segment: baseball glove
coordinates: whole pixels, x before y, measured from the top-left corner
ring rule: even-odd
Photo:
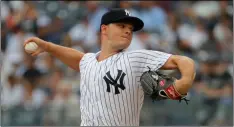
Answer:
[[[163,74],[158,71],[151,71],[150,67],[149,69],[150,70],[145,72],[141,75],[140,79],[141,85],[145,94],[145,95],[149,96],[154,100],[152,101],[156,101],[168,99],[175,100],[179,100],[180,103],[182,101],[180,100],[185,100],[185,101],[187,105],[189,100],[188,100],[184,97],[188,94],[184,95],[182,95],[176,90],[174,86],[176,78],[168,76]]]

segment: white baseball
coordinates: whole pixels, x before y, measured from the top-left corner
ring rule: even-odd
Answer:
[[[27,43],[25,46],[25,51],[28,53],[32,53],[36,51],[38,47],[38,45],[34,42],[29,42],[31,43]]]

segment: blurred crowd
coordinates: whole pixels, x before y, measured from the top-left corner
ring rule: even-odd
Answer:
[[[189,106],[171,101],[165,101],[153,103],[147,97],[143,106],[140,125],[232,125],[233,85],[233,11],[232,1],[140,1],[135,1],[1,1],[1,8],[1,107],[2,115],[1,120],[3,125],[80,125],[79,96],[79,73],[69,68],[48,53],[44,53],[36,57],[32,57],[26,53],[23,48],[23,43],[25,39],[32,36],[36,36],[49,42],[73,48],[85,52],[96,52],[100,50],[99,30],[101,17],[108,9],[118,7],[129,9],[133,16],[137,16],[143,20],[145,25],[142,31],[134,33],[133,40],[128,50],[147,49],[188,56],[195,60],[197,73],[195,81],[191,90],[188,95],[191,103]],[[164,72],[176,76],[180,76],[176,70]]]

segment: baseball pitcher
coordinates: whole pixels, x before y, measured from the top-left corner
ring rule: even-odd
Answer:
[[[100,29],[101,49],[98,53],[85,53],[42,40],[36,37],[32,37],[25,41],[24,45],[30,42],[35,42],[38,46],[35,52],[31,53],[32,56],[36,56],[43,52],[48,52],[70,67],[80,72],[81,76],[80,92],[81,92],[80,108],[81,112],[81,126],[139,126],[140,113],[144,98],[145,95],[149,96],[154,100],[159,100],[167,99],[176,100],[186,100],[185,96],[191,87],[195,76],[195,68],[194,61],[188,57],[170,54],[158,51],[146,50],[126,51],[125,49],[130,45],[133,35],[133,33],[142,29],[144,25],[143,21],[137,17],[133,17],[129,11],[124,9],[112,9],[104,14],[101,19]],[[178,69],[181,74],[181,78],[177,79],[159,73],[158,69]]]

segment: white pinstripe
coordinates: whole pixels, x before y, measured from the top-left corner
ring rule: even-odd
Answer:
[[[81,95],[80,105],[81,107],[81,126],[139,126],[140,111],[143,103],[144,98],[144,94],[139,82],[140,76],[143,72],[148,70],[147,66],[155,70],[159,69],[164,64],[171,54],[169,54],[157,51],[143,50],[138,50],[136,51],[124,51],[114,55],[100,62],[98,62],[96,58],[98,54],[90,53],[85,54],[80,63],[81,81],[80,87]],[[103,77],[107,75],[105,74],[109,71],[112,78],[115,79],[118,74],[118,70],[122,70],[126,74],[123,80],[125,90],[119,89],[120,94],[115,94],[115,87],[110,84],[110,92],[107,92],[107,85]],[[120,85],[120,80],[116,82]]]

